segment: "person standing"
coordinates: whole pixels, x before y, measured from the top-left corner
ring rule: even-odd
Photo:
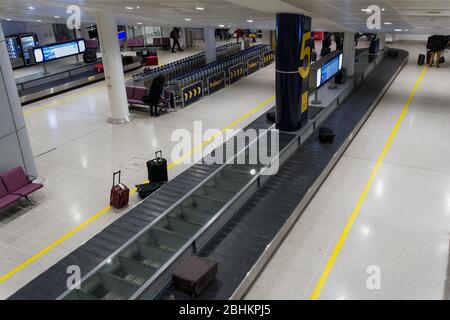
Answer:
[[[433,67],[433,62],[437,68],[440,68],[441,58],[444,51],[446,47],[446,37],[441,35],[434,35],[428,38],[427,48],[430,50],[431,54],[430,54],[428,63],[430,67]]]
[[[179,51],[183,51],[183,50],[180,45],[179,40],[179,29],[175,27],[174,27],[170,34],[170,38],[172,39],[173,43],[171,50],[172,50],[172,53],[175,53],[175,46],[177,46]]]
[[[238,41],[239,43],[239,39],[242,38],[243,42],[245,40],[244,37],[244,33],[242,29],[236,29],[234,33],[235,34],[236,34],[237,43]]]
[[[149,92],[149,96],[148,101],[149,99],[150,112],[151,116],[159,117],[158,116],[158,107],[165,85],[165,79],[164,75],[161,74],[153,80]]]

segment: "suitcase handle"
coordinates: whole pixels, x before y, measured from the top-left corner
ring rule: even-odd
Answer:
[[[159,151],[155,152],[155,157],[158,158],[162,158],[162,151]],[[160,156],[158,156],[159,153]]]
[[[121,172],[120,170],[118,171],[113,173],[113,187],[116,186],[115,181],[116,175],[120,176],[119,177],[118,182],[119,182],[118,184],[122,183],[121,182]]]

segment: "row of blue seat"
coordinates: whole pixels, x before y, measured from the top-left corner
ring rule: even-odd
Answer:
[[[244,68],[246,68],[246,63],[249,59],[262,56],[264,52],[268,51],[270,47],[266,45],[259,44],[235,54],[224,60],[211,63],[199,69],[177,78],[168,82],[169,88],[174,91],[177,96],[181,97],[181,89],[201,80],[206,88],[206,86],[208,77],[212,76],[221,72],[225,72],[225,76],[228,77],[229,68],[240,63],[244,63]]]

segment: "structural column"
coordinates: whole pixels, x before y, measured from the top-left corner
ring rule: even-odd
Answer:
[[[386,34],[384,33],[379,33],[378,32],[377,37],[379,40],[379,50],[384,50],[386,42]]]
[[[210,63],[216,61],[217,58],[216,53],[216,45],[215,30],[216,29],[212,28],[207,27],[209,28],[204,28],[204,33],[205,49],[206,63]]]
[[[309,75],[311,59],[311,18],[303,15],[286,13],[277,14],[277,49],[276,72],[276,124],[278,129],[282,131],[294,131],[298,130],[307,122],[308,116],[308,103]]]
[[[21,166],[25,170],[28,175],[37,176],[37,172],[27,131],[20,101],[11,64],[5,42],[5,37],[0,23],[0,155],[0,172],[10,169],[17,166]]]
[[[356,50],[355,37],[355,33],[353,32],[345,32],[344,35],[343,57],[343,68],[345,68],[347,72],[347,76],[352,77],[354,76],[355,70],[355,56]]]
[[[102,60],[104,67],[105,77],[109,101],[110,111],[109,123],[118,124],[130,122],[131,118],[129,111],[126,93],[124,73],[123,68],[119,42],[117,35],[117,27],[114,15],[110,12],[99,11],[97,14],[97,24],[102,55]]]

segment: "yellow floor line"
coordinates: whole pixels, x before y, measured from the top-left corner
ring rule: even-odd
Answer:
[[[0,283],[4,282],[12,276],[16,274],[23,269],[28,265],[32,263],[69,238],[111,210],[111,206],[107,206],[101,210],[69,232],[65,234],[49,245],[4,275],[0,277]],[[213,141],[227,130],[235,126],[270,102],[274,100],[276,96],[272,96],[267,99],[233,122],[223,129],[220,134],[218,134],[209,139],[204,141],[199,145],[192,149],[188,154],[183,156],[181,160],[178,159],[167,166],[169,169],[173,167],[182,162],[182,160],[196,152],[197,150]],[[130,195],[134,195],[137,191],[135,187],[134,189],[130,190]]]
[[[421,83],[428,67],[424,67],[414,86],[412,91],[398,118],[382,151],[377,161],[363,190],[360,195],[344,229],[337,242],[317,283],[315,288],[310,296],[310,300],[315,300],[319,299],[323,288],[342,248],[351,229],[353,224],[360,212],[362,206],[380,168],[391,146],[393,140],[397,133],[399,128]]]

